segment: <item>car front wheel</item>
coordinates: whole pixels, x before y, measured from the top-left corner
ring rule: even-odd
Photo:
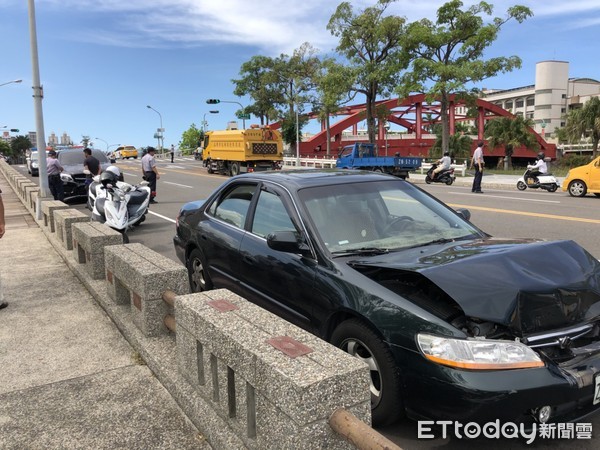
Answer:
[[[205,259],[199,249],[194,249],[190,255],[187,264],[190,286],[192,292],[199,292],[212,289],[212,283],[206,269]]]
[[[331,343],[366,363],[369,367],[372,416],[373,425],[385,425],[393,422],[403,415],[404,411],[400,391],[400,381],[399,372],[395,364],[392,353],[382,340],[366,325],[361,321],[352,319],[339,325],[332,334]]]
[[[576,197],[582,197],[586,195],[587,191],[587,188],[586,183],[580,180],[575,180],[571,182],[570,182],[568,187],[568,191],[571,196]]]

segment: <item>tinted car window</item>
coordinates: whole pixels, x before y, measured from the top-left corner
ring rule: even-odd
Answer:
[[[252,232],[258,236],[265,237],[270,233],[276,231],[296,231],[291,219],[290,218],[280,197],[274,193],[267,191],[261,191],[256,207],[252,227]]]
[[[255,185],[238,185],[214,202],[209,208],[207,212],[214,217],[237,227],[243,228],[250,204],[256,189]]]

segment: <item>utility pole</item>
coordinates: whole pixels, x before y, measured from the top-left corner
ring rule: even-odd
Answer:
[[[49,189],[47,173],[46,156],[46,148],[42,105],[43,91],[40,80],[36,25],[35,12],[35,4],[34,0],[28,0],[30,37],[31,45],[31,52],[33,88],[33,94],[36,124],[36,146],[38,150],[39,172],[39,180],[40,190],[36,205],[36,218],[40,221],[42,217],[41,206],[41,200],[49,197]]]

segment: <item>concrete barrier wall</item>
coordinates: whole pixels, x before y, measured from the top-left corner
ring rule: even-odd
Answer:
[[[87,223],[77,211],[54,204],[52,199],[41,199],[44,216],[37,222],[57,251],[94,297],[213,448],[249,448],[253,449],[316,448],[345,449],[354,447],[329,428],[328,419],[340,406],[347,409],[370,424],[369,370],[366,364],[225,289],[196,294],[188,294],[187,270],[181,265],[139,244],[119,244],[110,238],[98,238],[97,224]],[[32,202],[23,188],[21,194],[15,187],[27,183],[17,172],[1,160],[0,167],[25,205]],[[177,322],[176,336],[162,324],[164,314],[174,314]],[[166,289],[177,293],[174,311],[160,299]],[[66,244],[64,228],[67,224],[76,237],[70,250]],[[104,255],[104,277],[98,279],[98,252]],[[284,352],[291,349],[300,351],[301,355],[293,357]],[[108,227],[101,235],[112,236]]]

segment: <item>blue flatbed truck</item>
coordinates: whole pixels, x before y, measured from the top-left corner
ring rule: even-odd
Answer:
[[[422,163],[422,158],[416,157],[402,157],[397,154],[394,156],[377,156],[376,147],[374,144],[366,143],[357,143],[343,147],[336,162],[336,168],[364,170],[388,173],[404,179],[408,178],[409,172],[418,169]]]

